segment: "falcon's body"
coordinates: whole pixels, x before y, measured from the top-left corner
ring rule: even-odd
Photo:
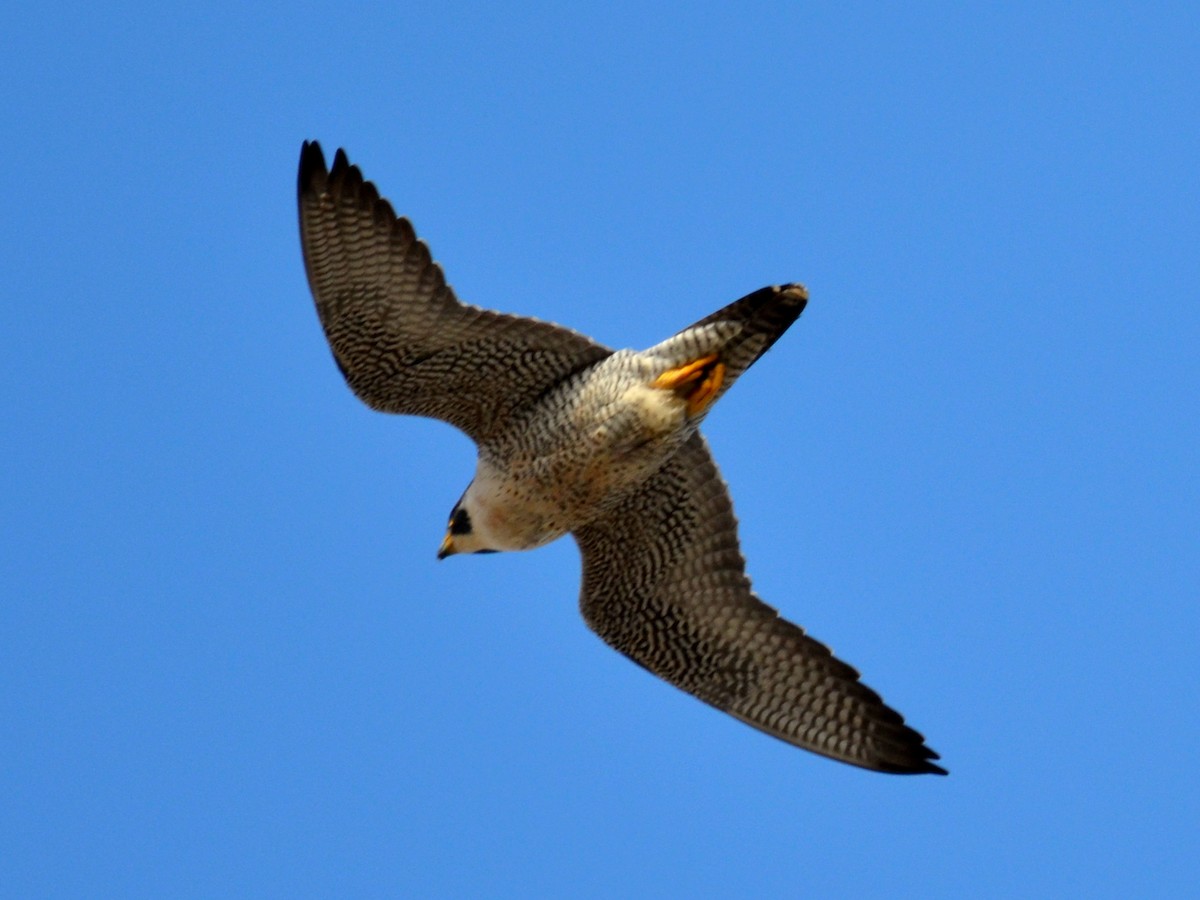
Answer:
[[[900,773],[943,772],[920,736],[858,680],[858,674],[755,597],[746,578],[728,493],[697,428],[714,402],[801,315],[808,295],[798,284],[757,290],[646,351],[613,351],[561,326],[463,305],[457,301],[425,246],[339,150],[330,171],[317,144],[306,143],[301,155],[299,189],[302,244],[314,299],[336,360],[351,387],[367,404],[384,411],[433,416],[460,427],[477,442],[478,462],[474,479],[453,511],[440,554],[530,549],[572,532],[580,545],[584,567],[581,607],[586,621],[605,641],[654,673],[742,720],[790,743],[866,768]]]
[[[498,437],[480,443],[476,474],[460,506],[468,511],[474,540],[465,537],[456,552],[473,549],[522,550],[540,546],[582,527],[604,512],[613,499],[646,480],[696,428],[687,421],[686,402],[671,392],[645,387],[654,378],[652,361],[630,353],[613,355],[557,387],[541,403],[514,416],[515,428]]]

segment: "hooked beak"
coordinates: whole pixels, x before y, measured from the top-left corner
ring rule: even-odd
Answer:
[[[448,531],[441,544],[437,553],[437,559],[442,560],[449,556],[453,555],[457,552],[453,544],[453,535]]]

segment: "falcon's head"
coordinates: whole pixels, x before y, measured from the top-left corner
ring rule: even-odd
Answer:
[[[497,547],[491,546],[491,542],[481,529],[476,529],[476,522],[483,522],[482,512],[477,509],[469,488],[451,512],[447,531],[437,554],[438,560],[460,553],[482,553],[497,552]]]

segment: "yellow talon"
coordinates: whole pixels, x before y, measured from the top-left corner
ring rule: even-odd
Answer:
[[[658,377],[653,384],[654,387],[679,391],[706,375],[705,369],[717,361],[717,354],[710,354],[691,362],[665,372]]]
[[[653,387],[672,390],[687,402],[689,415],[695,416],[709,406],[722,386],[727,365],[720,361],[717,354],[710,354],[663,373],[653,383]]]
[[[706,409],[715,399],[722,385],[726,368],[725,364],[718,361],[707,372],[704,378],[692,394],[688,396],[688,410],[690,415],[694,416]]]

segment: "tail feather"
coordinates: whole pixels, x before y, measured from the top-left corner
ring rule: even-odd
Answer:
[[[706,408],[716,401],[755,362],[771,347],[796,320],[805,308],[808,298],[806,289],[798,283],[762,288],[707,316],[681,332],[679,336],[693,335],[709,325],[737,326],[731,334],[727,328],[722,328],[728,335],[715,350],[724,367],[723,378],[705,402]]]
[[[784,285],[766,287],[753,292],[694,323],[690,328],[696,328],[718,322],[728,322],[741,325],[741,331],[726,347],[722,355],[727,356],[741,345],[751,343],[756,351],[748,360],[737,360],[741,372],[772,346],[796,320],[808,304],[808,292],[802,284],[793,283]]]

